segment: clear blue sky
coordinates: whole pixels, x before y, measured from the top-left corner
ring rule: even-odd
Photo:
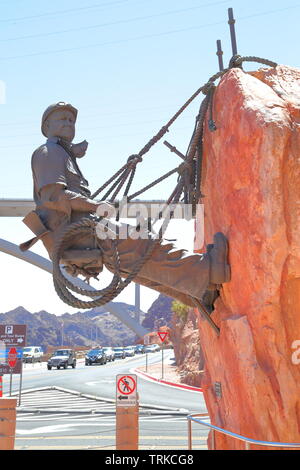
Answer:
[[[217,71],[216,40],[222,39],[225,65],[230,60],[231,52],[227,13],[228,7],[233,7],[236,20],[238,52],[242,55],[256,55],[295,67],[299,66],[298,46],[300,3],[295,0],[255,0],[251,1],[175,0],[53,0],[49,2],[33,0],[0,0],[1,11],[0,28],[0,79],[6,83],[6,103],[0,106],[0,150],[2,170],[1,198],[32,198],[30,160],[32,151],[45,140],[40,132],[40,117],[45,108],[51,103],[62,100],[70,102],[79,109],[76,140],[87,139],[90,144],[87,155],[80,163],[93,191],[124,162],[128,156],[139,151],[195,90]],[[139,188],[179,162],[160,142],[138,169],[135,188]],[[191,135],[195,116],[199,103],[199,99],[182,117],[166,138],[184,152]],[[0,219],[0,236],[18,243],[27,237],[20,219]],[[175,179],[144,196],[161,199],[169,194]],[[32,272],[33,268],[21,267],[20,263],[0,254],[1,264],[8,263],[20,272]],[[23,297],[12,302],[8,291],[0,307],[0,311],[22,303]],[[60,303],[60,311],[71,310]],[[31,301],[29,297],[25,303],[29,307]],[[53,307],[56,301],[53,292]],[[32,300],[33,308],[38,308]]]

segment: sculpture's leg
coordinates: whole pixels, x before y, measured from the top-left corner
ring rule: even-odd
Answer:
[[[200,298],[209,284],[210,276],[210,259],[208,254],[194,254],[182,249],[177,249],[173,243],[162,241],[155,249],[151,257],[143,267],[135,280],[141,284],[159,291],[164,294],[176,298],[189,306],[194,306],[191,297]],[[146,252],[150,244],[155,242],[152,240],[134,240],[129,238],[125,240],[118,240],[117,244],[120,258],[121,270],[125,277],[130,273],[134,265]],[[112,255],[112,245],[110,240],[100,242],[103,252],[103,257],[104,263],[108,269],[112,271],[113,267],[111,263]]]

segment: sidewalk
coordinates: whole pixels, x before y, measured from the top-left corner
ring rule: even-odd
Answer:
[[[199,392],[203,392],[201,388],[192,386],[184,383],[182,380],[181,374],[178,371],[175,361],[174,353],[168,353],[166,350],[165,354],[163,371],[162,368],[162,364],[161,360],[153,364],[149,364],[146,371],[146,365],[137,367],[134,372],[139,373],[143,376],[147,377],[147,379],[160,382],[175,387],[187,389]],[[145,362],[146,364],[146,357]]]
[[[176,367],[174,354],[172,354],[168,357],[166,357],[168,352],[165,350],[164,364],[163,373],[162,375],[162,365],[161,361],[154,364],[148,364],[147,371],[145,366],[138,366],[137,370],[145,373],[157,379],[161,379],[163,375],[163,379],[171,382],[180,384],[180,376],[178,372]],[[146,363],[146,357],[145,360]]]

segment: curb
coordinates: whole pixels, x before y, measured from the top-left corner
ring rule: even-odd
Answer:
[[[150,380],[166,385],[174,387],[181,389],[188,390],[196,392],[203,392],[202,388],[195,387],[183,384],[180,384],[164,380],[165,379],[159,379],[139,370],[140,369],[133,369],[132,371],[143,378],[143,376]]]

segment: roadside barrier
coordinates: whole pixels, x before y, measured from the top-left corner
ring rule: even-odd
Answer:
[[[135,406],[127,407],[116,407],[116,450],[138,450],[139,446],[139,403]]]
[[[1,398],[0,401],[0,450],[14,450],[15,437],[16,425],[16,413],[17,399],[11,398]]]
[[[246,437],[224,429],[217,426],[211,424],[206,421],[199,419],[199,417],[204,418],[209,418],[209,415],[206,413],[187,415],[188,423],[188,449],[192,451],[192,422],[208,427],[212,430],[211,450],[216,450],[216,433],[218,432],[244,442],[245,444],[245,450],[251,450],[251,445],[254,445],[266,447],[295,448],[300,448],[300,443],[288,443],[258,440]]]

